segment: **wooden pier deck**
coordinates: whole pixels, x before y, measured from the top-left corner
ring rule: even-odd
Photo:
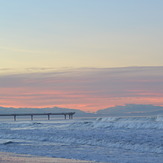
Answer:
[[[65,113],[21,113],[7,114],[0,114],[0,116],[13,116],[14,117],[14,121],[16,121],[16,117],[19,116],[30,116],[32,121],[34,116],[38,116],[47,115],[48,116],[48,120],[50,120],[50,116],[53,115],[63,115],[65,119],[66,119],[68,115],[69,119],[73,119],[73,114],[74,116],[75,112],[69,112]]]

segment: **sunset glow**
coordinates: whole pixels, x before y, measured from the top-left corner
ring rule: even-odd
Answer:
[[[53,0],[22,0],[7,0],[5,1],[0,1],[0,81],[0,106],[11,107],[32,107],[37,108],[57,106],[82,110],[92,112],[105,108],[118,105],[124,105],[129,103],[136,104],[150,104],[163,106],[163,48],[162,44],[163,40],[163,23],[162,19],[163,11],[161,6],[163,6],[163,1],[158,0],[154,1],[140,0],[133,1],[85,0],[78,1],[74,0],[61,0],[57,1]]]
[[[0,90],[1,94],[0,102],[1,106],[12,107],[31,107],[35,108],[50,107],[55,107],[53,106],[61,107],[79,109],[85,111],[93,112],[101,109],[118,105],[124,105],[129,103],[136,104],[146,104],[163,105],[163,90],[159,88],[163,86],[163,78],[162,74],[163,70],[163,67],[128,67],[126,68],[108,68],[103,69],[99,68],[93,69],[75,69],[50,72],[29,73],[10,75],[1,75],[0,80]]]

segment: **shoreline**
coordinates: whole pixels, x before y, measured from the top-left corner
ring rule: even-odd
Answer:
[[[0,152],[0,163],[97,163],[93,161],[76,160],[72,159],[56,158],[45,157],[29,155],[21,154],[17,154],[5,152]]]

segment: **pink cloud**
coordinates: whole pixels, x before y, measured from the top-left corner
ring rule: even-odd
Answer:
[[[163,67],[129,67],[125,68],[96,68],[74,69],[62,71],[31,73],[0,76],[0,106],[25,107],[48,107],[55,106],[73,108],[90,111],[93,111],[111,106],[119,105],[123,105],[128,103],[141,104],[146,104],[163,105],[163,84]]]

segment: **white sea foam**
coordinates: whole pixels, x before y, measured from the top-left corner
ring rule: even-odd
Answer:
[[[163,122],[163,116],[162,115],[158,115],[156,118],[156,121]]]
[[[77,120],[49,121],[24,121],[0,123],[0,150],[3,151],[13,152],[26,154],[30,154],[53,157],[59,157],[79,159],[100,161],[107,162],[118,162],[122,163],[133,162],[133,163],[142,162],[139,160],[147,159],[147,163],[152,163],[154,162],[161,163],[160,159],[163,160],[163,144],[162,146],[163,138],[163,116],[158,116],[156,117],[109,117],[93,119]],[[123,160],[119,159],[123,156]]]
[[[123,128],[140,129],[163,129],[163,118],[162,116],[158,116],[156,117],[110,117],[100,118],[96,119],[96,120],[93,125],[94,127],[113,128]]]

